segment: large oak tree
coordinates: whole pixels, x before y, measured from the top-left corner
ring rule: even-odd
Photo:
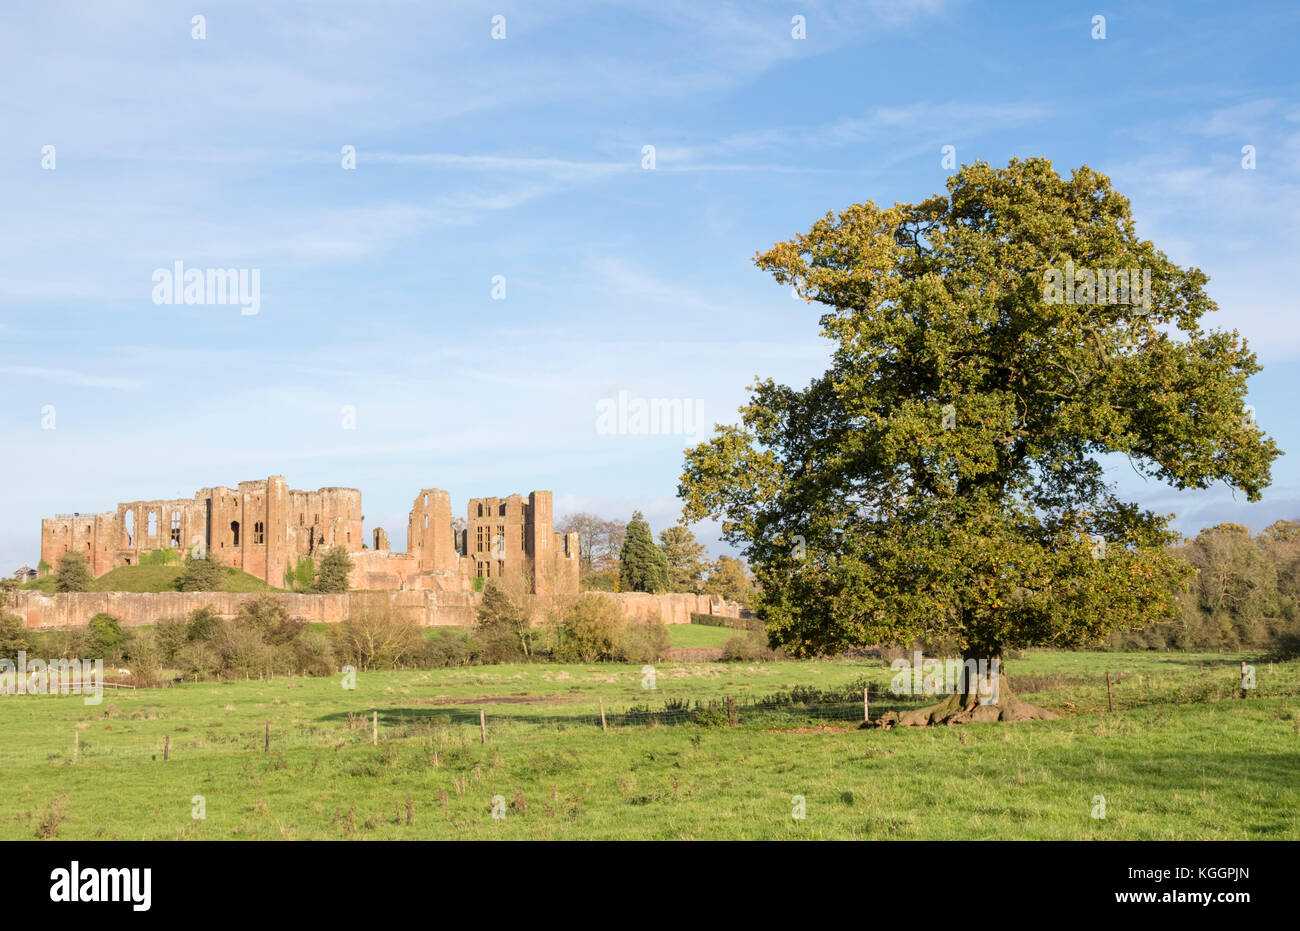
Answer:
[[[1104,478],[1102,456],[1125,457],[1140,474],[1184,490],[1223,482],[1258,500],[1278,451],[1245,408],[1246,380],[1260,368],[1238,333],[1203,329],[1202,318],[1215,309],[1203,271],[1180,267],[1137,234],[1128,201],[1105,177],[1083,166],[1064,180],[1045,159],[1026,159],[998,168],[982,163],[965,166],[947,182],[948,195],[884,208],[865,202],[818,220],[809,231],[756,256],[757,265],[822,309],[821,332],[835,344],[830,369],[802,390],[759,380],[737,426],[718,427],[713,438],[688,451],[680,489],[687,519],[721,518],[725,537],[743,548],[762,588],[756,605],[774,641],[801,655],[881,643],[952,642],[965,658],[991,660],[1012,649],[1035,645],[1069,647],[1096,643],[1110,632],[1170,617],[1188,569],[1165,549],[1175,539],[1165,517],[1120,499]],[[998,679],[993,701],[978,702],[979,684],[966,675],[954,695],[906,723],[1038,717]],[[1127,296],[1104,270],[1133,271]]]

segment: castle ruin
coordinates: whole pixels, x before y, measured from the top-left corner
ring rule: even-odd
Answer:
[[[68,551],[82,552],[95,578],[121,566],[139,565],[148,553],[167,549],[207,556],[217,563],[249,573],[278,588],[303,557],[318,560],[329,547],[344,546],[354,564],[348,580],[352,590],[400,590],[469,591],[481,586],[475,580],[519,578],[534,595],[578,591],[578,535],[554,533],[551,491],[470,500],[462,528],[453,522],[449,492],[432,487],[416,495],[408,520],[406,553],[392,553],[384,528],[373,530],[371,547],[365,544],[360,490],[333,486],[309,492],[290,489],[281,475],[267,479],[202,489],[191,499],[150,500],[119,503],[115,510],[97,514],[62,514],[41,520],[41,561],[52,566]]]

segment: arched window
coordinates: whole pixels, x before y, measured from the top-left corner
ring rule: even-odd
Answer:
[[[232,521],[230,525],[230,529],[232,537],[232,544],[237,547],[240,543],[240,526],[238,521]]]

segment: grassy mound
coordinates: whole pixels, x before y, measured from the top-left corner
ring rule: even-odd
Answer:
[[[118,592],[149,593],[176,591],[184,568],[179,565],[142,565],[116,568],[91,582],[90,591],[101,592],[114,591]],[[220,591],[236,593],[251,593],[275,591],[268,583],[244,571],[222,566]],[[55,579],[52,574],[23,585],[23,590],[37,590],[54,594]]]

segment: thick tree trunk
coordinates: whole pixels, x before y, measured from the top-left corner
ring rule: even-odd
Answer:
[[[883,727],[904,726],[924,727],[931,725],[1002,721],[1019,721],[1059,718],[1057,714],[1018,699],[1011,690],[1006,675],[999,662],[994,686],[994,674],[990,668],[985,676],[963,675],[960,687],[937,704],[910,711],[885,713],[876,723]]]

